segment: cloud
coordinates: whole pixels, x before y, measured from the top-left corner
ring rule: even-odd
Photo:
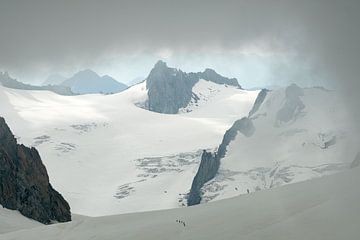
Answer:
[[[234,54],[234,52],[266,54],[284,54],[307,65],[312,64],[311,68],[336,82],[341,86],[350,105],[354,112],[358,112],[358,92],[360,88],[359,73],[360,37],[359,22],[360,2],[356,0],[335,1],[331,0],[305,0],[301,1],[293,0],[226,0],[222,1],[202,0],[195,1],[147,0],[106,0],[102,1],[90,0],[39,1],[3,0],[0,4],[0,68],[19,72],[50,71],[54,69],[69,70],[75,66],[94,65],[106,56],[116,53],[123,58],[133,55],[150,55],[171,58],[180,53],[203,54],[207,52],[218,52],[224,56]]]
[[[266,3],[271,1],[156,1],[97,1],[93,0],[61,1],[30,1],[6,0],[1,2],[0,15],[0,28],[2,32],[0,42],[0,65],[30,65],[37,62],[54,63],[60,63],[86,61],[97,57],[107,51],[115,51],[125,54],[138,50],[158,52],[164,49],[172,50],[185,49],[189,51],[217,47],[225,49],[234,49],[253,41],[260,42],[262,38],[268,42],[279,37],[284,33],[289,34],[289,29],[285,29],[287,25],[296,22],[288,10],[289,6],[276,1],[272,4]]]

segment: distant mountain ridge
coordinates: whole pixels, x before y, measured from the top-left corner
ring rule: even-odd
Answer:
[[[148,90],[148,99],[144,106],[151,111],[162,113],[173,114],[178,113],[179,109],[187,106],[192,98],[198,98],[193,92],[192,89],[197,82],[201,79],[219,84],[241,88],[236,78],[227,78],[220,75],[211,69],[207,69],[203,72],[193,73],[187,73],[177,69],[168,67],[166,63],[160,60],[155,65],[146,79],[146,87]]]
[[[95,72],[89,69],[87,69],[74,74],[71,78],[67,79],[60,84],[62,86],[70,87],[73,92],[78,94],[101,93],[108,94],[120,92],[128,88],[128,86],[115,80],[115,79],[107,75],[100,76]]]
[[[38,86],[22,83],[11,77],[10,77],[8,73],[1,73],[0,71],[0,84],[5,87],[9,88],[25,90],[36,90],[45,91],[43,90],[50,91],[62,95],[74,95],[74,94],[69,87],[65,86],[56,85]]]

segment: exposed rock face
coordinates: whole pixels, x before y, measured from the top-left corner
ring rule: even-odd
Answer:
[[[158,61],[147,78],[146,82],[146,86],[148,90],[148,100],[145,106],[151,111],[162,113],[173,114],[178,113],[179,109],[187,106],[192,98],[198,98],[192,91],[193,86],[201,79],[214,82],[220,84],[224,84],[234,86],[241,88],[236,79],[235,78],[229,79],[218,74],[213,70],[207,68],[204,72],[194,73],[186,73],[180,70],[173,68],[169,68],[164,61]]]
[[[270,91],[266,89],[262,89],[259,93],[252,108],[249,113],[249,117],[253,116],[253,115],[257,112],[264,101],[266,97],[268,92]]]
[[[46,169],[41,160],[40,156],[35,148],[28,148],[23,145],[19,145],[7,125],[4,119],[0,117],[0,203],[3,207],[14,210],[17,210],[25,216],[33,219],[45,224],[48,224],[54,221],[65,222],[71,220],[70,208],[68,204],[64,199],[50,184]]]
[[[211,81],[218,84],[225,84],[239,87],[240,89],[241,87],[236,78],[228,78],[224,77],[217,73],[212,69],[208,69],[208,68],[203,72],[197,73],[199,79],[203,79],[209,81]]]
[[[215,177],[217,173],[220,166],[220,160],[225,156],[227,148],[231,141],[235,139],[235,138],[240,131],[244,136],[249,137],[255,132],[255,128],[253,124],[251,119],[245,117],[239,120],[237,120],[229,130],[227,130],[219,147],[217,152],[213,154],[205,151],[205,149],[203,153],[198,171],[193,181],[191,189],[188,198],[188,206],[199,204],[201,201],[201,189],[205,183],[209,181]]]
[[[350,168],[355,168],[359,166],[360,164],[360,153],[358,153],[353,161],[350,165]]]
[[[196,175],[194,179],[193,180],[190,192],[188,196],[187,202],[188,206],[190,206],[198,204],[201,202],[201,189],[204,184],[208,181],[215,177],[219,168],[220,164],[219,158],[214,154],[210,153],[205,150],[204,151],[202,155],[200,165]]]
[[[280,123],[285,123],[289,122],[297,117],[305,107],[300,97],[304,95],[304,90],[295,84],[293,84],[286,88],[285,93],[285,99],[286,99],[283,107],[278,111],[277,116],[277,122]]]
[[[146,86],[148,90],[148,99],[147,106],[149,110],[157,112],[162,113],[174,114],[178,112],[179,108],[185,107],[190,101],[192,96],[192,88],[198,80],[196,74],[192,73],[185,73],[180,70],[173,68],[167,67],[166,63],[159,60],[151,71],[148,77],[146,82]]]

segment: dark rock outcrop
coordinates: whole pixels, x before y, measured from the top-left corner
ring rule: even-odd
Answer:
[[[201,189],[205,183],[209,181],[215,177],[218,171],[220,164],[221,159],[225,157],[227,149],[231,141],[233,141],[239,132],[243,134],[244,136],[249,137],[255,132],[255,128],[253,124],[251,119],[245,117],[239,120],[237,120],[229,130],[227,130],[219,147],[216,153],[203,152],[199,168],[195,177],[192,183],[191,189],[187,200],[188,206],[199,204],[201,201]]]
[[[218,171],[220,164],[220,160],[216,155],[211,153],[204,150],[203,154],[202,155],[200,165],[196,175],[194,179],[193,180],[190,192],[188,196],[187,202],[188,206],[190,206],[198,204],[201,202],[201,189],[204,184],[214,178]]]
[[[192,88],[196,83],[198,81],[198,77],[193,73],[186,73],[176,69],[167,67],[166,62],[158,61],[152,70],[147,78],[146,85],[148,92],[148,100],[146,104],[147,108],[151,111],[162,113],[173,114],[177,113],[180,108],[187,106],[191,99],[192,95]]]
[[[355,158],[350,165],[350,168],[355,168],[359,166],[360,164],[360,153],[357,153],[357,154]]]
[[[192,91],[193,86],[201,79],[214,82],[220,84],[235,86],[241,88],[238,82],[235,78],[230,79],[217,74],[213,69],[207,69],[203,72],[195,73],[186,73],[177,69],[168,67],[164,61],[158,61],[150,73],[146,80],[146,86],[148,90],[148,99],[145,106],[148,110],[161,113],[174,114],[178,113],[179,109],[187,106],[192,98],[198,98]]]
[[[293,84],[286,88],[285,93],[285,102],[283,106],[277,113],[277,122],[280,123],[286,123],[296,119],[305,107],[300,97],[304,95],[304,90],[295,84]]]
[[[201,72],[197,73],[198,78],[213,82],[219,84],[224,84],[234,86],[241,88],[236,78],[228,78],[224,77],[217,73],[212,69],[207,68],[204,72]]]
[[[27,84],[20,82],[15,79],[11,78],[6,72],[4,73],[0,73],[0,84],[5,87],[14,89],[27,90],[36,90],[45,91],[43,90],[51,91],[60,95],[70,96],[71,95],[75,95],[71,90],[69,87],[65,86],[55,85],[39,86],[35,86]]]
[[[259,93],[256,99],[252,108],[249,113],[249,117],[251,117],[257,112],[264,101],[266,97],[268,92],[270,91],[266,89],[262,89]]]
[[[33,219],[45,224],[49,224],[55,221],[60,222],[65,222],[71,220],[70,208],[68,204],[58,192],[54,190],[49,182],[49,178],[45,167],[42,162],[38,152],[35,148],[29,148],[18,144],[15,138],[11,132],[4,119],[0,117],[0,203],[3,207],[14,210],[17,210],[25,216]]]

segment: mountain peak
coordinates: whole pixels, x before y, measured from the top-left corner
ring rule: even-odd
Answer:
[[[166,63],[167,62],[165,62],[161,60],[157,61],[157,62],[154,66],[154,68],[167,68],[168,67]]]
[[[93,77],[98,77],[99,75],[97,73],[90,69],[84,69],[86,70],[82,70],[75,74],[76,75],[80,75],[90,77],[90,76]]]
[[[100,78],[105,79],[115,80],[116,81],[114,78],[106,74],[107,75],[104,75]]]
[[[117,81],[109,75],[105,75],[101,77],[95,72],[89,69],[85,69],[77,73],[70,78],[64,81],[62,85],[70,87],[72,91],[78,94],[99,93],[115,93],[120,92],[126,89],[127,87],[126,85]]]
[[[205,74],[218,74],[216,71],[210,68],[206,68],[204,71]]]
[[[199,77],[204,79],[210,81],[220,84],[226,84],[234,86],[241,88],[236,78],[230,78],[224,77],[219,74],[214,70],[209,68],[205,68],[204,72],[197,73]]]

